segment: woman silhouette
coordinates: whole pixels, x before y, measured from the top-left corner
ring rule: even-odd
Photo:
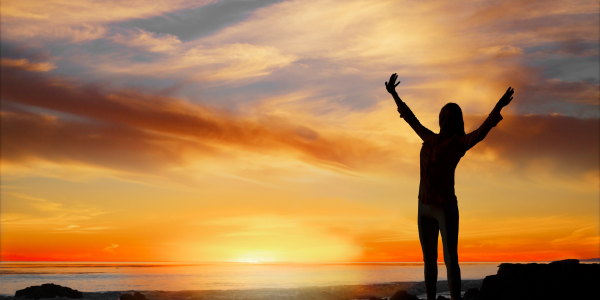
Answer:
[[[461,299],[461,276],[458,261],[457,248],[459,225],[459,216],[454,186],[454,178],[456,166],[465,153],[479,142],[484,139],[488,132],[502,120],[500,110],[511,102],[514,91],[510,86],[479,129],[465,135],[462,111],[456,103],[448,103],[441,110],[439,117],[440,134],[436,134],[423,126],[408,107],[399,97],[394,88],[401,82],[395,83],[398,77],[395,72],[386,83],[386,89],[393,97],[397,105],[400,115],[423,140],[423,144],[420,153],[420,178],[418,216],[418,222],[419,236],[422,248],[424,263],[425,282],[428,300],[434,300],[436,295],[437,269],[437,256],[438,232],[441,232],[444,252],[444,260],[447,270],[448,281],[452,300]]]

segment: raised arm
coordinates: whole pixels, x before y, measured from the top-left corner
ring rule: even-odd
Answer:
[[[461,138],[461,142],[465,147],[465,152],[471,148],[484,139],[490,130],[498,124],[503,118],[500,113],[502,109],[510,103],[513,98],[514,90],[510,86],[506,92],[498,102],[488,117],[480,127],[476,130],[468,134]]]
[[[395,83],[398,77],[399,76],[395,73],[391,75],[389,82],[385,83],[387,91],[392,95],[396,103],[398,108],[398,112],[400,113],[400,117],[404,119],[419,136],[424,141],[425,141],[435,134],[434,133],[422,125],[415,116],[409,108],[400,98],[395,89],[395,87],[401,82]]]

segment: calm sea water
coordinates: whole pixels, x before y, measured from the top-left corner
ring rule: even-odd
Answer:
[[[398,282],[423,281],[423,263],[353,263],[331,264],[263,264],[241,263],[63,263],[8,263],[0,263],[0,294],[13,294],[17,290],[33,285],[52,283],[70,287],[85,292],[102,291],[149,290],[163,290],[167,291],[184,290],[276,288],[288,288],[308,286],[327,286]],[[496,274],[499,263],[461,263],[462,279],[481,279],[488,275]],[[439,280],[446,280],[446,270],[444,264],[439,264]]]

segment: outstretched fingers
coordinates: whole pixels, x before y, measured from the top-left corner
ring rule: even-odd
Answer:
[[[398,76],[396,73],[393,73],[390,77],[389,81],[387,82],[385,82],[386,90],[387,88],[388,92],[392,93],[394,92],[396,87],[401,83],[399,82],[396,83]]]
[[[393,73],[390,77],[390,78],[389,82],[392,83],[394,83],[397,77],[396,73]]]

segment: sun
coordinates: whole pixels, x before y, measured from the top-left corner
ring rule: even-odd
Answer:
[[[266,262],[262,259],[241,259],[243,260],[239,260],[238,262],[245,263],[251,263],[256,264]]]
[[[242,254],[239,258],[235,260],[236,262],[245,263],[251,263],[255,264],[266,263],[271,263],[276,262],[278,261],[277,257],[279,253],[278,253],[274,251],[253,251],[251,252]]]

